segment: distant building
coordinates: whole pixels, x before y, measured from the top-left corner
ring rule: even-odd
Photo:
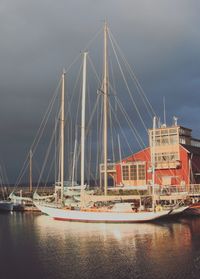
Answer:
[[[168,127],[165,125],[155,129],[149,129],[149,147],[146,148],[130,156],[115,164],[108,164],[108,173],[113,179],[116,186],[133,186],[152,185],[152,156],[154,156],[155,164],[155,183],[159,185],[181,185],[196,184],[200,183],[200,140],[196,139],[192,137],[192,130],[178,125],[175,118],[175,125]],[[103,172],[103,164],[101,167],[101,172]],[[153,139],[155,139],[155,145],[153,140]]]

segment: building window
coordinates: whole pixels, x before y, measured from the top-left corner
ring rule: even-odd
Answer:
[[[173,162],[178,160],[178,152],[173,152],[169,153],[165,152],[167,153],[156,153],[155,155],[155,159],[156,163],[169,162]]]
[[[178,144],[178,129],[172,128],[167,129],[167,128],[165,129],[156,129],[155,131],[151,130],[150,133],[150,145],[153,146],[154,136],[154,132],[155,134],[155,146],[168,145],[173,145]]]
[[[145,165],[138,165],[138,180],[144,180],[145,178]]]
[[[130,181],[145,180],[146,178],[146,170],[144,162],[143,164],[136,163],[134,164],[129,164],[122,166],[122,172],[123,180],[126,181]]]
[[[133,180],[137,180],[137,165],[131,165],[130,168],[130,179]]]
[[[178,135],[171,135],[169,136],[170,144],[174,145],[172,144],[177,144],[178,143],[177,136]]]
[[[122,166],[122,168],[123,180],[129,180],[129,167],[127,164],[126,166]]]
[[[162,136],[162,144],[164,145],[168,145],[169,144],[169,140],[168,136]]]

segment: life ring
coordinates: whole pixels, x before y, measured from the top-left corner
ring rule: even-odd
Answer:
[[[156,209],[156,212],[162,211],[162,209],[163,209],[161,205],[157,205],[155,209]]]

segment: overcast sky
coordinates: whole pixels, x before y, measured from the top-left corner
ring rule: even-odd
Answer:
[[[199,125],[200,113],[200,33],[199,29],[200,23],[199,13],[200,9],[200,1],[196,0],[74,0],[0,0],[0,7],[0,146],[0,160],[4,162],[9,181],[14,183],[41,121],[43,114],[46,109],[63,67],[67,68],[80,51],[86,46],[88,42],[101,27],[105,18],[108,20],[110,28],[130,64],[135,70],[138,78],[148,98],[158,114],[162,114],[162,100],[165,95],[168,124],[170,124],[174,115],[179,118],[178,123],[193,129],[193,135],[200,138],[200,129]]]

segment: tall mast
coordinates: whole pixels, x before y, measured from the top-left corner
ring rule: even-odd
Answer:
[[[65,83],[65,72],[63,69],[62,80],[61,97],[61,103],[60,120],[60,168],[60,173],[61,191],[61,203],[63,203],[64,199],[64,121],[65,123],[64,114],[64,101]]]
[[[84,52],[83,55],[83,67],[82,92],[82,104],[81,121],[81,190],[83,194],[84,180],[84,171],[85,153],[85,108],[86,90],[86,75],[87,57],[87,52]]]
[[[107,130],[108,122],[107,118],[108,110],[108,71],[107,52],[107,35],[108,31],[107,22],[105,22],[104,27],[104,66],[103,83],[103,87],[104,105],[104,123],[103,127],[104,127],[103,137],[104,155],[104,194],[107,195],[108,179],[107,174],[107,159],[108,155],[107,140]]]
[[[156,139],[155,141],[156,137],[155,138],[156,130],[156,116],[154,116],[153,119],[153,127],[152,144],[152,159],[151,157],[152,163],[152,207],[154,211],[155,209],[155,149]]]
[[[75,169],[76,155],[77,143],[77,139],[75,138],[74,152],[73,156],[72,171],[72,188],[74,186],[75,176]]]
[[[29,165],[29,192],[32,192],[32,150],[30,150],[29,157],[30,162]]]

